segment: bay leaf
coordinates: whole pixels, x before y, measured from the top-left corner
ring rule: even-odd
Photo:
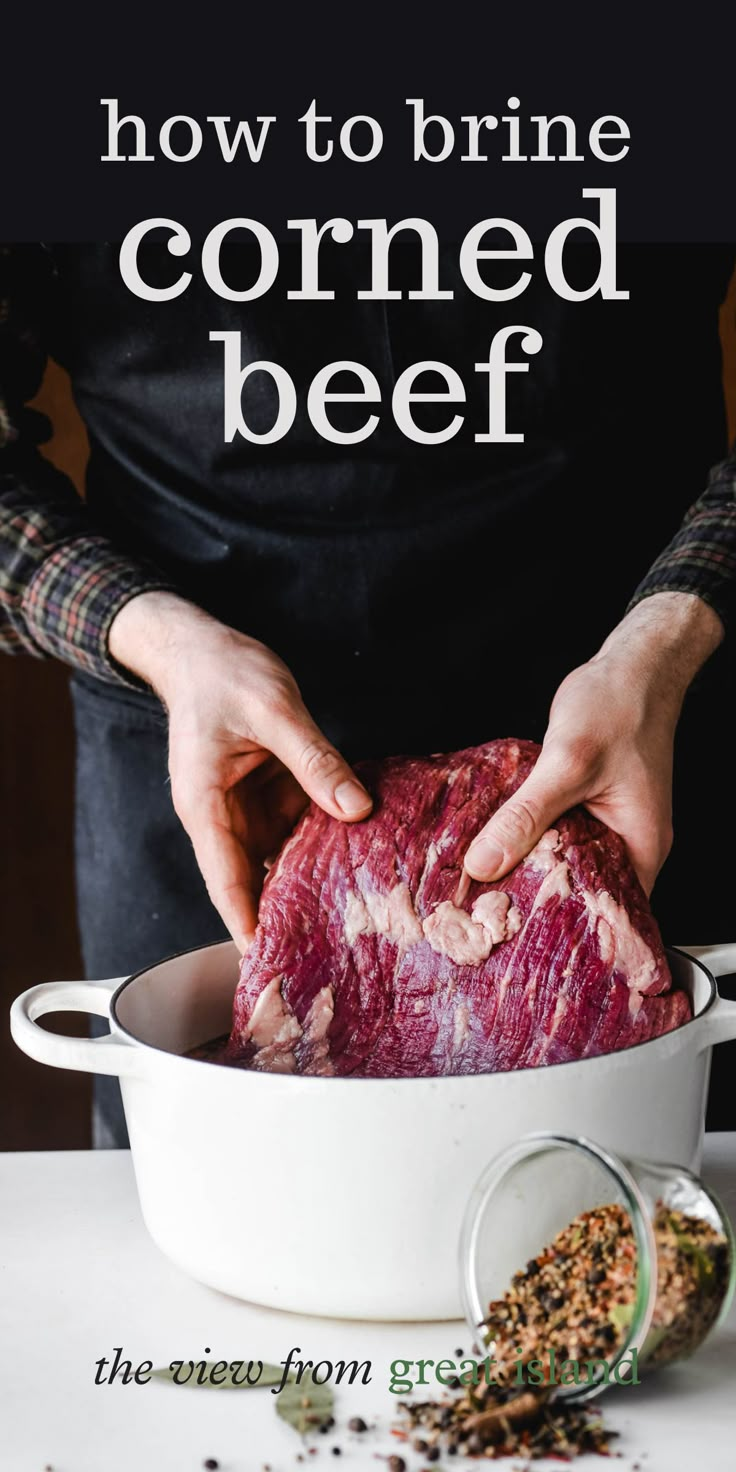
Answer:
[[[624,1305],[616,1304],[609,1309],[609,1318],[619,1330],[629,1330],[633,1321],[634,1307],[633,1302]],[[650,1327],[640,1350],[640,1358],[642,1362],[655,1350],[666,1336],[667,1332],[666,1327]]]
[[[652,1354],[666,1338],[668,1331],[666,1325],[650,1328],[647,1334],[640,1353],[640,1357],[642,1361]]]
[[[277,1414],[302,1435],[316,1430],[331,1417],[334,1404],[334,1395],[329,1384],[319,1385],[314,1382],[310,1374],[304,1374],[298,1383],[294,1380],[290,1381],[275,1398]]]
[[[688,1233],[682,1230],[674,1217],[670,1216],[669,1224],[674,1234],[679,1251],[692,1261],[696,1270],[698,1282],[698,1290],[706,1293],[711,1292],[716,1285],[717,1279],[715,1262],[706,1249]]]
[[[611,1306],[608,1313],[608,1318],[618,1330],[629,1330],[633,1321],[635,1303],[633,1301],[625,1304],[616,1303]]]
[[[195,1367],[189,1379],[184,1378],[188,1371],[188,1361],[183,1364],[182,1368],[161,1367],[151,1371],[151,1377],[174,1384],[179,1388],[224,1389],[249,1390],[279,1385],[283,1376],[283,1367],[263,1362],[262,1372],[257,1382],[246,1380],[246,1374],[248,1361],[230,1361],[226,1370],[218,1369],[218,1379],[213,1382],[209,1377],[214,1367],[222,1365],[222,1361],[205,1362],[208,1376],[200,1383],[199,1378],[202,1361],[195,1362]],[[253,1375],[256,1371],[259,1361],[253,1360]],[[171,1363],[177,1366],[177,1361]],[[181,1378],[175,1379],[176,1374]]]

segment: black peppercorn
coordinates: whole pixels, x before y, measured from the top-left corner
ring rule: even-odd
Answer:
[[[219,1467],[219,1462],[214,1458],[208,1458],[204,1461],[203,1465],[207,1472],[216,1472]]]
[[[430,1446],[425,1454],[428,1462],[435,1462],[439,1460],[440,1454],[440,1447],[436,1446]]]
[[[337,1456],[341,1455],[341,1448],[338,1446],[333,1446],[331,1449],[333,1456]]]
[[[357,1433],[362,1433],[368,1430],[367,1424],[361,1417],[357,1416],[351,1418],[348,1422],[348,1430]]]

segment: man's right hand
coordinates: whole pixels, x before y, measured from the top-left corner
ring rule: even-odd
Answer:
[[[173,805],[190,839],[211,899],[241,952],[254,934],[265,861],[277,851],[310,797],[337,820],[356,821],[369,815],[372,800],[343,758],[320,732],[303,703],[296,682],[284,663],[264,645],[225,626],[177,596],[162,591],[145,593],[130,600],[115,617],[108,636],[112,658],[152,686],[169,715],[169,766]]]

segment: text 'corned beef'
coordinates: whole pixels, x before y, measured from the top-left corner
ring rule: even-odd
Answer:
[[[684,992],[673,990],[659,931],[620,837],[578,807],[565,815],[511,874],[492,885],[471,881],[462,868],[463,855],[479,829],[530,773],[540,749],[531,741],[499,740],[463,752],[427,758],[393,758],[358,768],[376,803],[371,817],[358,824],[341,824],[311,804],[263,886],[256,939],[242,962],[227,1060],[267,1071],[384,1077],[480,1073],[549,1064],[615,1051],[664,1033],[689,1020],[690,1004]]]

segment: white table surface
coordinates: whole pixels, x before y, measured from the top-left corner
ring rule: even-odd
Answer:
[[[270,1390],[233,1391],[177,1387],[164,1383],[94,1386],[95,1362],[118,1345],[135,1364],[150,1359],[156,1367],[175,1359],[283,1359],[292,1346],[300,1346],[306,1360],[371,1359],[373,1383],[336,1389],[336,1432],[311,1439],[318,1453],[304,1456],[304,1468],[378,1469],[387,1453],[403,1449],[388,1435],[397,1399],[388,1393],[388,1369],[392,1358],[442,1358],[470,1345],[468,1330],[458,1325],[380,1325],[304,1318],[245,1305],[192,1282],[165,1259],[148,1238],[139,1210],[128,1152],[59,1152],[0,1155],[0,1467],[3,1472],[103,1472],[197,1472],[207,1457],[216,1458],[223,1472],[299,1472],[298,1455],[306,1452],[297,1434],[277,1418]],[[627,1472],[638,1462],[643,1472],[733,1472],[736,1467],[736,1308],[691,1363],[673,1368],[637,1387],[608,1392],[599,1403],[609,1423],[620,1431],[620,1458],[611,1465]],[[708,1136],[703,1173],[736,1217],[736,1134]],[[362,1438],[343,1430],[348,1417],[360,1413],[373,1427]],[[447,1458],[434,1468],[459,1471],[488,1464]],[[606,1464],[589,1456],[574,1464],[589,1472]],[[422,1456],[404,1451],[410,1472],[420,1472]],[[517,1472],[523,1458],[501,1460],[506,1472]],[[561,1463],[544,1461],[532,1467],[559,1469]],[[335,1442],[342,1448],[340,1459],[329,1452]]]

